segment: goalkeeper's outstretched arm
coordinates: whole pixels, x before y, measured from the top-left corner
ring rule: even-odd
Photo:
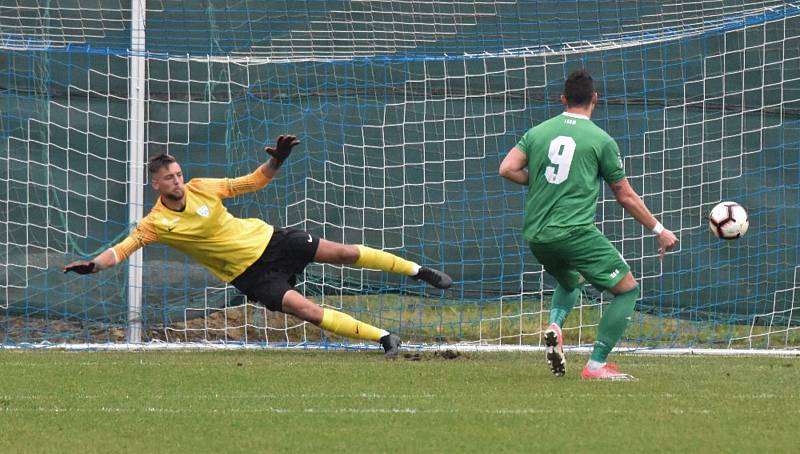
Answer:
[[[82,260],[73,262],[63,268],[64,274],[71,271],[80,274],[89,274],[98,272],[112,267],[126,259],[137,250],[158,240],[157,234],[153,226],[150,215],[141,220],[126,238],[119,243],[106,250],[91,260]]]
[[[192,180],[197,184],[204,185],[207,189],[212,190],[222,198],[228,198],[262,189],[271,182],[278,170],[291,152],[292,148],[301,142],[294,135],[280,135],[275,146],[266,146],[264,150],[270,157],[268,161],[260,165],[256,170],[249,174],[235,178],[229,179],[198,179]]]
[[[109,248],[91,260],[82,260],[73,262],[63,268],[64,274],[71,271],[80,274],[91,274],[112,267],[118,263],[113,249]]]
[[[197,178],[192,180],[196,186],[203,186],[207,190],[214,191],[220,198],[229,198],[263,189],[271,182],[278,170],[291,152],[292,148],[300,142],[294,135],[280,135],[275,146],[266,146],[264,151],[271,157],[251,173],[246,175],[234,178]]]

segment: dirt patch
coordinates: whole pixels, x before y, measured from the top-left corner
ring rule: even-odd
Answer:
[[[449,350],[442,350],[431,353],[424,352],[404,353],[402,356],[403,359],[409,361],[421,361],[444,360],[451,360],[468,359],[467,356],[457,351],[447,349]]]
[[[411,361],[421,361],[423,356],[419,353],[404,353],[402,356],[404,360]]]
[[[460,358],[462,356],[460,352],[452,350],[443,350],[441,351],[437,351],[434,355],[446,360],[451,360]]]

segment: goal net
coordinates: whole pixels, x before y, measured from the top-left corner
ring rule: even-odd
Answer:
[[[396,332],[411,344],[539,348],[555,281],[544,273],[520,235],[525,190],[498,177],[498,164],[527,129],[563,110],[558,100],[566,74],[582,66],[593,73],[601,99],[592,119],[619,142],[628,179],[657,217],[680,237],[680,248],[659,262],[655,238],[627,215],[604,188],[596,222],[629,263],[643,290],[633,322],[620,346],[641,349],[799,350],[800,338],[800,3],[779,1],[409,1],[307,1],[227,0],[196,2],[120,0],[16,0],[0,9],[0,344],[7,346],[69,344],[97,346],[124,343],[131,323],[142,327],[142,342],[177,344],[204,342],[230,346],[358,346],[291,317],[264,310],[177,252],[158,245],[143,249],[139,282],[125,264],[92,276],[63,275],[63,264],[98,253],[128,235],[132,203],[147,211],[155,200],[154,192],[133,177],[144,161],[131,153],[132,130],[143,127],[142,157],[168,151],[180,160],[186,178],[235,176],[250,172],[264,160],[262,146],[284,132],[298,135],[303,143],[267,189],[225,202],[235,216],[262,218],[273,225],[301,228],[333,241],[370,245],[448,272],[456,282],[449,292],[433,291],[410,279],[346,266],[310,265],[297,287],[312,300]],[[608,297],[587,286],[564,329],[568,345],[590,346]],[[703,215],[722,200],[735,200],[750,211],[750,231],[739,241],[721,242],[710,233]],[[131,90],[136,58],[144,64],[143,90]],[[134,19],[136,9],[145,15],[143,31]],[[142,38],[143,51],[132,46],[132,36]],[[133,321],[128,304],[142,304]]]

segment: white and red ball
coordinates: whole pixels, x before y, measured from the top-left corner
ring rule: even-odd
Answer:
[[[714,207],[708,215],[709,227],[711,231],[716,237],[727,240],[731,240],[738,239],[747,232],[749,226],[748,214],[745,208],[735,202],[721,202]]]

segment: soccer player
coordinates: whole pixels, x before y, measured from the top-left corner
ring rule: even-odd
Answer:
[[[628,265],[608,240],[594,225],[599,189],[598,179],[602,177],[611,188],[617,200],[637,221],[657,235],[661,258],[678,243],[677,237],[654,217],[626,179],[618,146],[610,136],[590,120],[597,98],[590,74],[583,69],[571,73],[565,83],[561,101],[566,107],[565,112],[530,129],[504,159],[499,170],[501,176],[515,183],[528,186],[525,209],[523,235],[536,258],[557,281],[550,312],[549,325],[545,331],[546,358],[553,375],[563,376],[566,370],[561,327],[579,297],[581,276],[600,290],[608,290],[615,296],[601,319],[590,359],[582,372],[582,378],[593,380],[632,380],[632,376],[619,371],[615,364],[607,362],[607,357],[623,334],[630,322],[635,303],[640,294],[638,285]]]
[[[139,222],[126,239],[90,260],[76,261],[63,268],[65,273],[71,271],[81,274],[95,273],[120,263],[141,247],[156,242],[166,244],[189,256],[207,268],[218,278],[233,285],[252,300],[258,301],[269,309],[293,315],[331,332],[348,337],[379,342],[390,359],[398,354],[400,343],[399,336],[357,320],[346,314],[314,304],[294,289],[296,277],[310,262],[352,265],[402,274],[424,281],[437,288],[445,289],[451,286],[453,280],[445,273],[419,265],[389,253],[364,246],[339,244],[300,230],[276,228],[259,219],[242,219],[232,216],[222,203],[223,199],[258,190],[268,184],[299,141],[294,135],[279,136],[276,147],[265,147],[270,159],[248,175],[232,179],[194,178],[185,184],[181,167],[174,157],[164,153],[153,157],[147,162],[152,186],[160,195],[150,213]]]

